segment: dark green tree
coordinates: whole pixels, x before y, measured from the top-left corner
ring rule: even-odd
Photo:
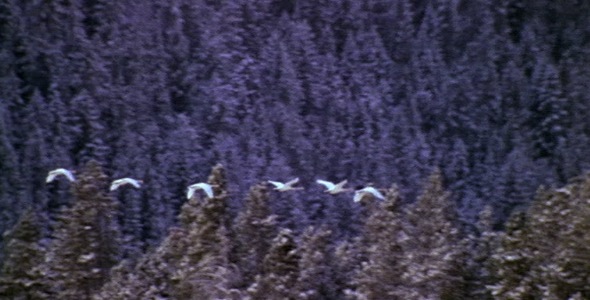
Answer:
[[[272,214],[271,208],[269,204],[269,198],[268,189],[265,183],[261,183],[252,187],[246,200],[245,205],[235,221],[233,228],[234,242],[234,248],[232,252],[233,261],[239,268],[241,275],[241,285],[246,287],[252,284],[256,275],[261,273],[263,260],[270,248],[272,239],[276,236],[277,231],[276,224],[276,215]]]
[[[19,199],[18,194],[18,190],[22,182],[19,175],[18,155],[14,148],[10,139],[11,133],[9,113],[5,103],[0,103],[0,212],[0,230],[4,230],[8,225],[14,223],[16,216],[11,213],[18,204],[13,203]]]
[[[341,241],[335,248],[335,262],[334,266],[335,274],[335,282],[338,289],[337,294],[342,297],[346,297],[353,300],[356,295],[356,285],[353,279],[358,275],[359,268],[364,258],[363,256],[364,251],[357,246],[361,243],[358,242],[359,237],[354,239]]]
[[[128,269],[123,266],[117,267],[117,271],[112,279],[95,298],[100,299],[157,299],[164,298],[187,299],[208,299],[234,297],[240,296],[240,291],[230,289],[234,284],[235,270],[229,263],[229,247],[227,224],[229,218],[226,214],[228,194],[224,168],[218,164],[213,169],[208,181],[213,187],[215,196],[211,198],[201,197],[196,195],[183,205],[179,216],[180,226],[171,228],[169,233],[160,245],[141,258],[135,267]]]
[[[45,294],[43,290],[42,277],[39,271],[39,265],[43,262],[44,256],[45,248],[42,244],[42,240],[44,232],[44,223],[39,213],[31,209],[27,209],[21,216],[19,220],[14,227],[3,234],[3,247],[2,252],[4,256],[2,267],[0,271],[0,297],[6,299],[47,299],[49,295]]]
[[[113,199],[106,194],[109,182],[98,162],[91,160],[86,165],[83,171],[78,177],[72,188],[75,201],[72,207],[65,209],[58,219],[58,223],[53,235],[53,240],[46,255],[44,264],[41,268],[42,274],[51,286],[54,297],[61,299],[89,299],[91,295],[97,292],[108,279],[110,269],[117,263],[120,257],[120,232],[116,220],[116,204]]]
[[[299,263],[300,273],[294,291],[296,299],[337,299],[337,288],[335,282],[335,276],[333,267],[334,261],[334,257],[332,253],[332,246],[330,243],[332,232],[324,227],[315,228],[309,226],[303,233],[298,247],[301,256]]]
[[[463,276],[467,282],[467,288],[468,298],[479,299],[492,299],[492,295],[487,288],[490,284],[495,283],[491,271],[493,265],[491,257],[497,246],[498,234],[493,229],[493,211],[492,207],[488,205],[479,214],[479,218],[476,224],[477,231],[474,232],[467,237],[469,254],[466,264]]]
[[[457,299],[463,296],[464,290],[463,274],[464,256],[465,252],[458,227],[455,208],[451,201],[450,193],[444,190],[441,174],[437,169],[428,179],[424,188],[416,203],[407,212],[407,223],[404,227],[407,237],[400,242],[405,257],[400,262],[400,266],[403,271],[401,286],[405,292],[401,295],[401,299],[431,298],[436,299]]]
[[[403,276],[406,271],[402,262],[411,253],[410,249],[402,249],[402,241],[409,238],[404,231],[400,205],[401,201],[397,187],[393,186],[387,192],[385,201],[380,203],[371,213],[365,224],[363,235],[363,245],[357,245],[366,249],[366,261],[362,262],[359,270],[353,281],[357,288],[353,298],[358,299],[406,299],[407,293],[404,288]],[[404,255],[404,251],[409,251]]]
[[[179,218],[182,225],[187,231],[187,247],[177,263],[177,267],[172,276],[174,284],[174,296],[180,299],[196,298],[207,299],[225,297],[231,294],[230,288],[234,280],[234,270],[229,261],[229,251],[230,251],[227,208],[228,194],[225,170],[221,164],[214,166],[207,182],[213,186],[214,196],[213,198],[194,196],[183,207]]]
[[[567,130],[570,126],[569,120],[570,116],[567,102],[563,95],[563,88],[560,79],[559,71],[549,59],[545,59],[539,58],[535,65],[531,80],[532,80],[532,90],[530,94],[530,117],[529,122],[531,139],[534,147],[534,158],[546,158],[550,161],[557,172],[558,179],[562,181],[566,181],[565,175],[562,169],[563,156],[558,151],[565,142]]]
[[[300,271],[299,266],[300,256],[295,239],[291,230],[283,228],[273,240],[271,247],[263,262],[262,273],[257,275],[255,283],[248,288],[248,293],[253,300],[264,299],[299,299],[299,296],[294,294],[293,288],[296,284]]]
[[[168,234],[159,245],[143,256],[141,258],[134,267],[129,266],[127,262],[124,261],[112,269],[110,279],[93,297],[93,299],[100,300],[114,299],[119,300],[146,299],[166,299],[171,297],[174,293],[173,285],[174,287],[173,275],[177,268],[179,262],[188,247],[187,230],[177,227],[171,227]]]
[[[498,247],[493,251],[491,270],[496,281],[488,287],[495,299],[567,299],[578,294],[587,298],[590,294],[587,283],[590,277],[588,254],[589,223],[588,219],[587,198],[590,194],[590,181],[587,175],[574,180],[571,184],[556,190],[540,190],[535,200],[526,213],[515,214],[507,225],[504,233],[500,234]]]

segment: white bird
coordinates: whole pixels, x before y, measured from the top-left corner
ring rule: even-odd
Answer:
[[[212,198],[214,197],[213,190],[211,185],[206,183],[195,183],[197,184],[193,184],[188,187],[187,198],[190,199],[192,198],[196,190],[201,189],[204,191],[207,196],[207,197]]]
[[[300,190],[304,188],[300,187],[294,187],[292,186],[299,182],[299,178],[295,178],[295,179],[285,183],[274,181],[269,180],[267,181],[275,186],[274,190],[276,190],[282,192],[288,191],[291,190]]]
[[[59,168],[49,172],[47,177],[46,180],[47,183],[52,182],[58,175],[62,175],[66,177],[68,180],[72,182],[75,181],[75,178],[72,172],[66,169],[60,168]]]
[[[136,188],[140,188],[141,186],[142,181],[131,178],[122,178],[113,181],[110,187],[110,191],[113,191],[117,189],[121,186],[123,185],[130,184],[134,186]]]
[[[347,180],[344,180],[336,184],[333,183],[328,181],[322,180],[316,180],[316,183],[320,184],[325,186],[326,188],[325,192],[328,193],[332,194],[336,194],[347,191],[350,191],[350,189],[345,189],[343,188],[344,186],[347,182]]]
[[[372,187],[369,186],[362,189],[355,191],[353,201],[356,202],[362,201],[360,200],[367,195],[371,195],[376,198],[383,200],[386,198],[376,189]]]
[[[556,192],[565,194],[569,196],[571,195],[571,191],[567,188],[563,187],[565,188],[562,188],[555,190]]]

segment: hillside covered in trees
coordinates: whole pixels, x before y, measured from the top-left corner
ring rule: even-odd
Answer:
[[[590,299],[590,180],[585,173],[590,167],[590,2],[537,0],[321,0],[176,0],[162,1],[56,0],[34,1],[0,0],[0,233],[0,299]],[[315,179],[348,180],[348,187],[371,185],[384,190],[383,202],[369,197],[355,204],[350,193],[327,195]],[[214,198],[198,195],[186,201],[186,187],[207,180],[215,185]],[[267,180],[287,181],[298,176],[305,190],[279,193],[266,184]],[[60,167],[77,170],[75,183],[62,180],[46,183],[47,171]],[[127,176],[143,180],[143,187],[108,191],[109,181]]]

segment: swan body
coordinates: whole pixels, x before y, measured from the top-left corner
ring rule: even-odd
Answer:
[[[345,189],[344,186],[347,182],[347,180],[344,180],[336,184],[333,183],[328,181],[322,180],[316,180],[316,183],[320,184],[325,186],[326,188],[325,192],[328,193],[332,194],[336,194],[344,192],[349,191],[349,189]]]
[[[131,178],[122,178],[114,181],[112,183],[110,187],[110,191],[113,191],[119,188],[120,186],[129,184],[135,187],[135,188],[139,188],[141,187],[141,183],[142,181]]]
[[[386,198],[375,188],[369,186],[359,190],[355,191],[355,192],[353,200],[355,202],[360,202],[362,198],[368,195],[370,195],[374,197],[383,200]]]
[[[57,176],[61,175],[66,177],[70,182],[74,182],[75,180],[75,178],[72,172],[66,169],[62,168],[58,168],[49,172],[47,177],[46,180],[47,183],[52,182]]]
[[[571,191],[567,188],[561,188],[554,191],[556,191],[556,192],[565,194],[565,195],[569,196],[571,195]]]
[[[276,187],[273,189],[278,191],[283,192],[291,190],[300,190],[304,188],[299,187],[295,187],[293,186],[299,182],[299,178],[295,178],[295,179],[285,183],[274,181],[269,180],[267,181]]]
[[[214,197],[213,190],[211,185],[206,183],[195,183],[197,184],[193,184],[188,187],[187,198],[190,199],[194,196],[195,191],[199,189],[203,190],[207,196],[207,197],[212,198]]]

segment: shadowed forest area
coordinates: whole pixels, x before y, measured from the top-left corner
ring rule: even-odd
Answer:
[[[176,0],[162,1],[56,0],[34,1],[0,0],[0,233],[0,299],[572,299],[590,299],[590,174],[590,92],[590,2],[537,0],[234,0]],[[368,196],[354,203],[352,193],[328,195],[315,180],[348,181],[347,188],[371,185],[383,191],[384,201]],[[266,180],[287,181],[298,176],[302,190],[277,192]],[[214,186],[213,198],[199,192],[187,201],[187,185],[206,181]],[[60,179],[46,183],[47,172],[57,168],[76,170],[76,182]],[[130,176],[144,181],[140,189],[127,186],[109,192],[111,180]]]

